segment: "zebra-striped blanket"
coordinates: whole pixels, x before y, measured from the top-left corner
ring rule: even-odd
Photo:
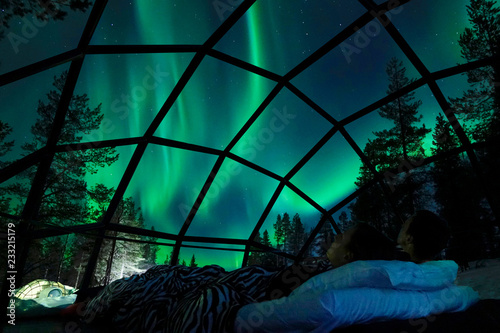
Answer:
[[[100,294],[89,302],[85,309],[84,320],[88,323],[97,318],[105,318],[112,321],[113,325],[121,332],[232,332],[234,320],[237,311],[244,305],[265,300],[269,284],[281,271],[270,271],[258,266],[251,266],[227,272],[222,267],[215,265],[194,268],[183,266],[162,265],[153,267],[143,274],[115,281],[106,286]]]

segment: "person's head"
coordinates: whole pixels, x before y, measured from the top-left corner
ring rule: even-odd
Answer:
[[[410,255],[412,261],[421,262],[432,260],[445,248],[449,237],[449,232],[447,222],[432,212],[427,210],[419,210],[404,223],[398,237],[398,244],[401,246],[402,250]]]
[[[338,267],[357,260],[390,260],[394,258],[395,248],[394,243],[373,227],[365,223],[360,223],[341,234],[336,235],[334,240],[327,252],[327,256],[333,267]]]

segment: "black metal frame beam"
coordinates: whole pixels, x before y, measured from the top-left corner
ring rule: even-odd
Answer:
[[[4,74],[0,75],[0,86],[2,86],[33,75],[69,62],[77,60],[83,56],[81,50],[75,49],[66,52],[29,65],[23,67]]]

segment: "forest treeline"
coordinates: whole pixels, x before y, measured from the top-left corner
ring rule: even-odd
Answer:
[[[473,256],[485,256],[498,250],[498,242],[493,239],[500,200],[498,191],[500,158],[498,141],[500,130],[500,61],[465,73],[470,86],[460,97],[448,98],[449,110],[436,110],[435,128],[427,128],[422,124],[421,101],[416,99],[414,91],[399,97],[377,110],[378,114],[392,124],[389,128],[375,132],[362,150],[365,156],[355,185],[362,190],[357,198],[343,209],[336,222],[344,229],[357,222],[368,222],[395,240],[403,220],[419,209],[429,209],[435,211],[449,222],[453,236],[449,249],[459,248]],[[87,185],[85,177],[115,163],[120,157],[114,147],[56,153],[42,191],[43,195],[34,228],[57,228],[82,224],[99,223],[103,218],[116,190],[103,184]],[[27,282],[39,278],[45,278],[76,286],[80,282],[97,234],[90,232],[34,240],[31,246],[25,272]],[[108,231],[100,253],[92,284],[101,285],[118,278],[140,272],[155,264],[172,263],[169,253],[161,259],[156,238]],[[472,0],[467,8],[471,25],[463,31],[458,41],[464,59],[469,62],[500,55],[500,15],[494,1]],[[312,226],[303,224],[298,213],[291,218],[287,211],[277,216],[271,231],[265,230],[253,240],[281,252],[297,254],[310,236]],[[101,105],[91,107],[87,95],[73,95],[58,144],[80,143],[85,135],[99,129],[103,116]],[[67,73],[54,78],[53,88],[47,95],[47,101],[39,101],[37,122],[31,127],[31,141],[21,145],[24,157],[44,147],[50,135],[53,122]],[[20,217],[36,171],[34,166],[18,174],[16,178],[0,186],[0,212]],[[141,228],[150,228],[132,197],[121,199],[111,222]],[[391,94],[412,83],[401,60],[394,58],[387,63],[386,70],[388,80],[387,95]],[[331,224],[326,222],[305,253],[308,256],[324,256],[327,246],[334,234]],[[286,263],[282,256],[252,248],[248,263],[280,266]],[[8,138],[12,130],[10,125],[0,120],[0,157],[6,156],[16,143]],[[423,161],[430,156],[444,155],[462,147],[468,148],[425,165]],[[433,138],[430,151],[424,150],[424,141],[430,134]],[[188,265],[197,266],[196,259],[193,254]],[[470,143],[484,143],[473,150]],[[9,164],[1,160],[0,169]],[[179,264],[187,264],[184,259]]]

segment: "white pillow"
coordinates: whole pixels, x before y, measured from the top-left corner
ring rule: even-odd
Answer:
[[[336,328],[347,326],[357,323],[364,323],[383,320],[420,318],[443,312],[453,312],[465,310],[479,299],[477,293],[469,287],[450,286],[441,290],[429,291],[404,291],[385,288],[378,289],[372,288],[352,288],[336,290],[312,290],[308,293],[295,294],[275,300],[246,305],[240,309],[237,315],[234,328],[236,333],[264,332],[328,332]]]
[[[458,267],[456,263],[450,260],[436,261],[431,261],[421,264],[416,264],[412,262],[375,260],[371,261],[356,261],[332,270],[317,275],[306,281],[299,287],[293,291],[293,294],[299,294],[316,290],[337,289],[361,287],[383,288],[387,288],[403,290],[434,290],[441,289],[447,286],[453,285],[457,275]]]

